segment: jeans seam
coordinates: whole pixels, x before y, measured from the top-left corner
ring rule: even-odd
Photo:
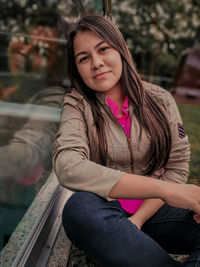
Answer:
[[[188,223],[194,225],[196,225],[195,220],[194,222],[192,221],[181,219],[168,219],[166,220],[151,221],[146,223],[153,224],[159,223],[172,222],[181,222]]]

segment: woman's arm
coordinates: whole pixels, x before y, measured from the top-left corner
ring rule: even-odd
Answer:
[[[196,214],[200,215],[200,187],[195,185],[187,184],[181,184],[171,183],[152,178],[147,177],[138,175],[130,174],[124,174],[118,182],[112,188],[109,193],[109,197],[114,198],[139,198],[143,199],[156,198],[163,200],[168,205],[180,208],[187,209],[194,211]]]
[[[107,167],[99,164],[91,160],[90,139],[91,132],[95,129],[92,112],[88,104],[83,101],[78,93],[72,92],[71,94],[67,94],[64,101],[59,129],[57,134],[57,138],[54,144],[53,159],[54,170],[61,185],[73,191],[85,191],[92,192],[104,198],[108,198],[108,193],[113,186],[122,176],[125,172]],[[86,116],[88,121],[86,123]]]

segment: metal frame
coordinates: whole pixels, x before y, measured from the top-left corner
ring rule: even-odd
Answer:
[[[104,0],[103,3],[103,10],[104,16],[105,16],[111,19],[112,21],[112,0]]]
[[[26,267],[39,266],[41,267],[46,266],[47,263],[56,238],[61,225],[61,215],[63,207],[67,200],[71,194],[70,190],[68,195],[66,194],[66,190],[59,185],[58,184],[44,209],[41,213],[40,216],[34,226],[27,239],[23,245],[12,265],[12,267]]]

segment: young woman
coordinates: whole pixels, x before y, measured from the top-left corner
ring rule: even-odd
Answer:
[[[85,16],[73,25],[68,37],[68,48],[69,76],[73,89],[66,96],[64,101],[60,126],[55,145],[53,159],[55,171],[60,182],[63,186],[77,192],[66,203],[63,213],[63,224],[67,235],[75,245],[84,251],[95,261],[109,267],[161,267],[182,266],[182,263],[174,261],[167,253],[191,254],[183,266],[200,266],[200,187],[193,185],[185,184],[188,173],[188,163],[190,154],[188,140],[185,134],[180,116],[172,96],[166,91],[157,86],[143,82],[137,73],[127,46],[117,27],[108,19],[97,16]]]

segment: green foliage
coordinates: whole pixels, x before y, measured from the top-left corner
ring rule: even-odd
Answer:
[[[179,104],[179,110],[183,120],[185,130],[189,138],[189,140],[191,147],[191,153],[190,170],[189,181],[194,182],[198,182],[200,185],[200,133],[200,105],[185,105],[181,104],[180,106]]]
[[[162,74],[162,76],[171,77],[175,74],[176,69],[177,59],[173,54],[167,53],[161,53],[157,56],[155,64],[154,73],[157,76],[159,76],[161,72]]]
[[[148,75],[157,75],[162,76],[166,75],[170,77],[174,77],[174,71],[178,64],[178,60],[184,50],[193,47],[197,39],[197,32],[200,27],[200,22],[199,18],[200,10],[200,0],[184,0],[180,1],[170,0],[131,0],[127,1],[117,0],[113,1],[113,16],[114,20],[118,25],[124,36],[129,46],[138,67],[141,72]],[[147,54],[149,60],[145,60]],[[169,70],[167,70],[167,62],[168,64]]]

